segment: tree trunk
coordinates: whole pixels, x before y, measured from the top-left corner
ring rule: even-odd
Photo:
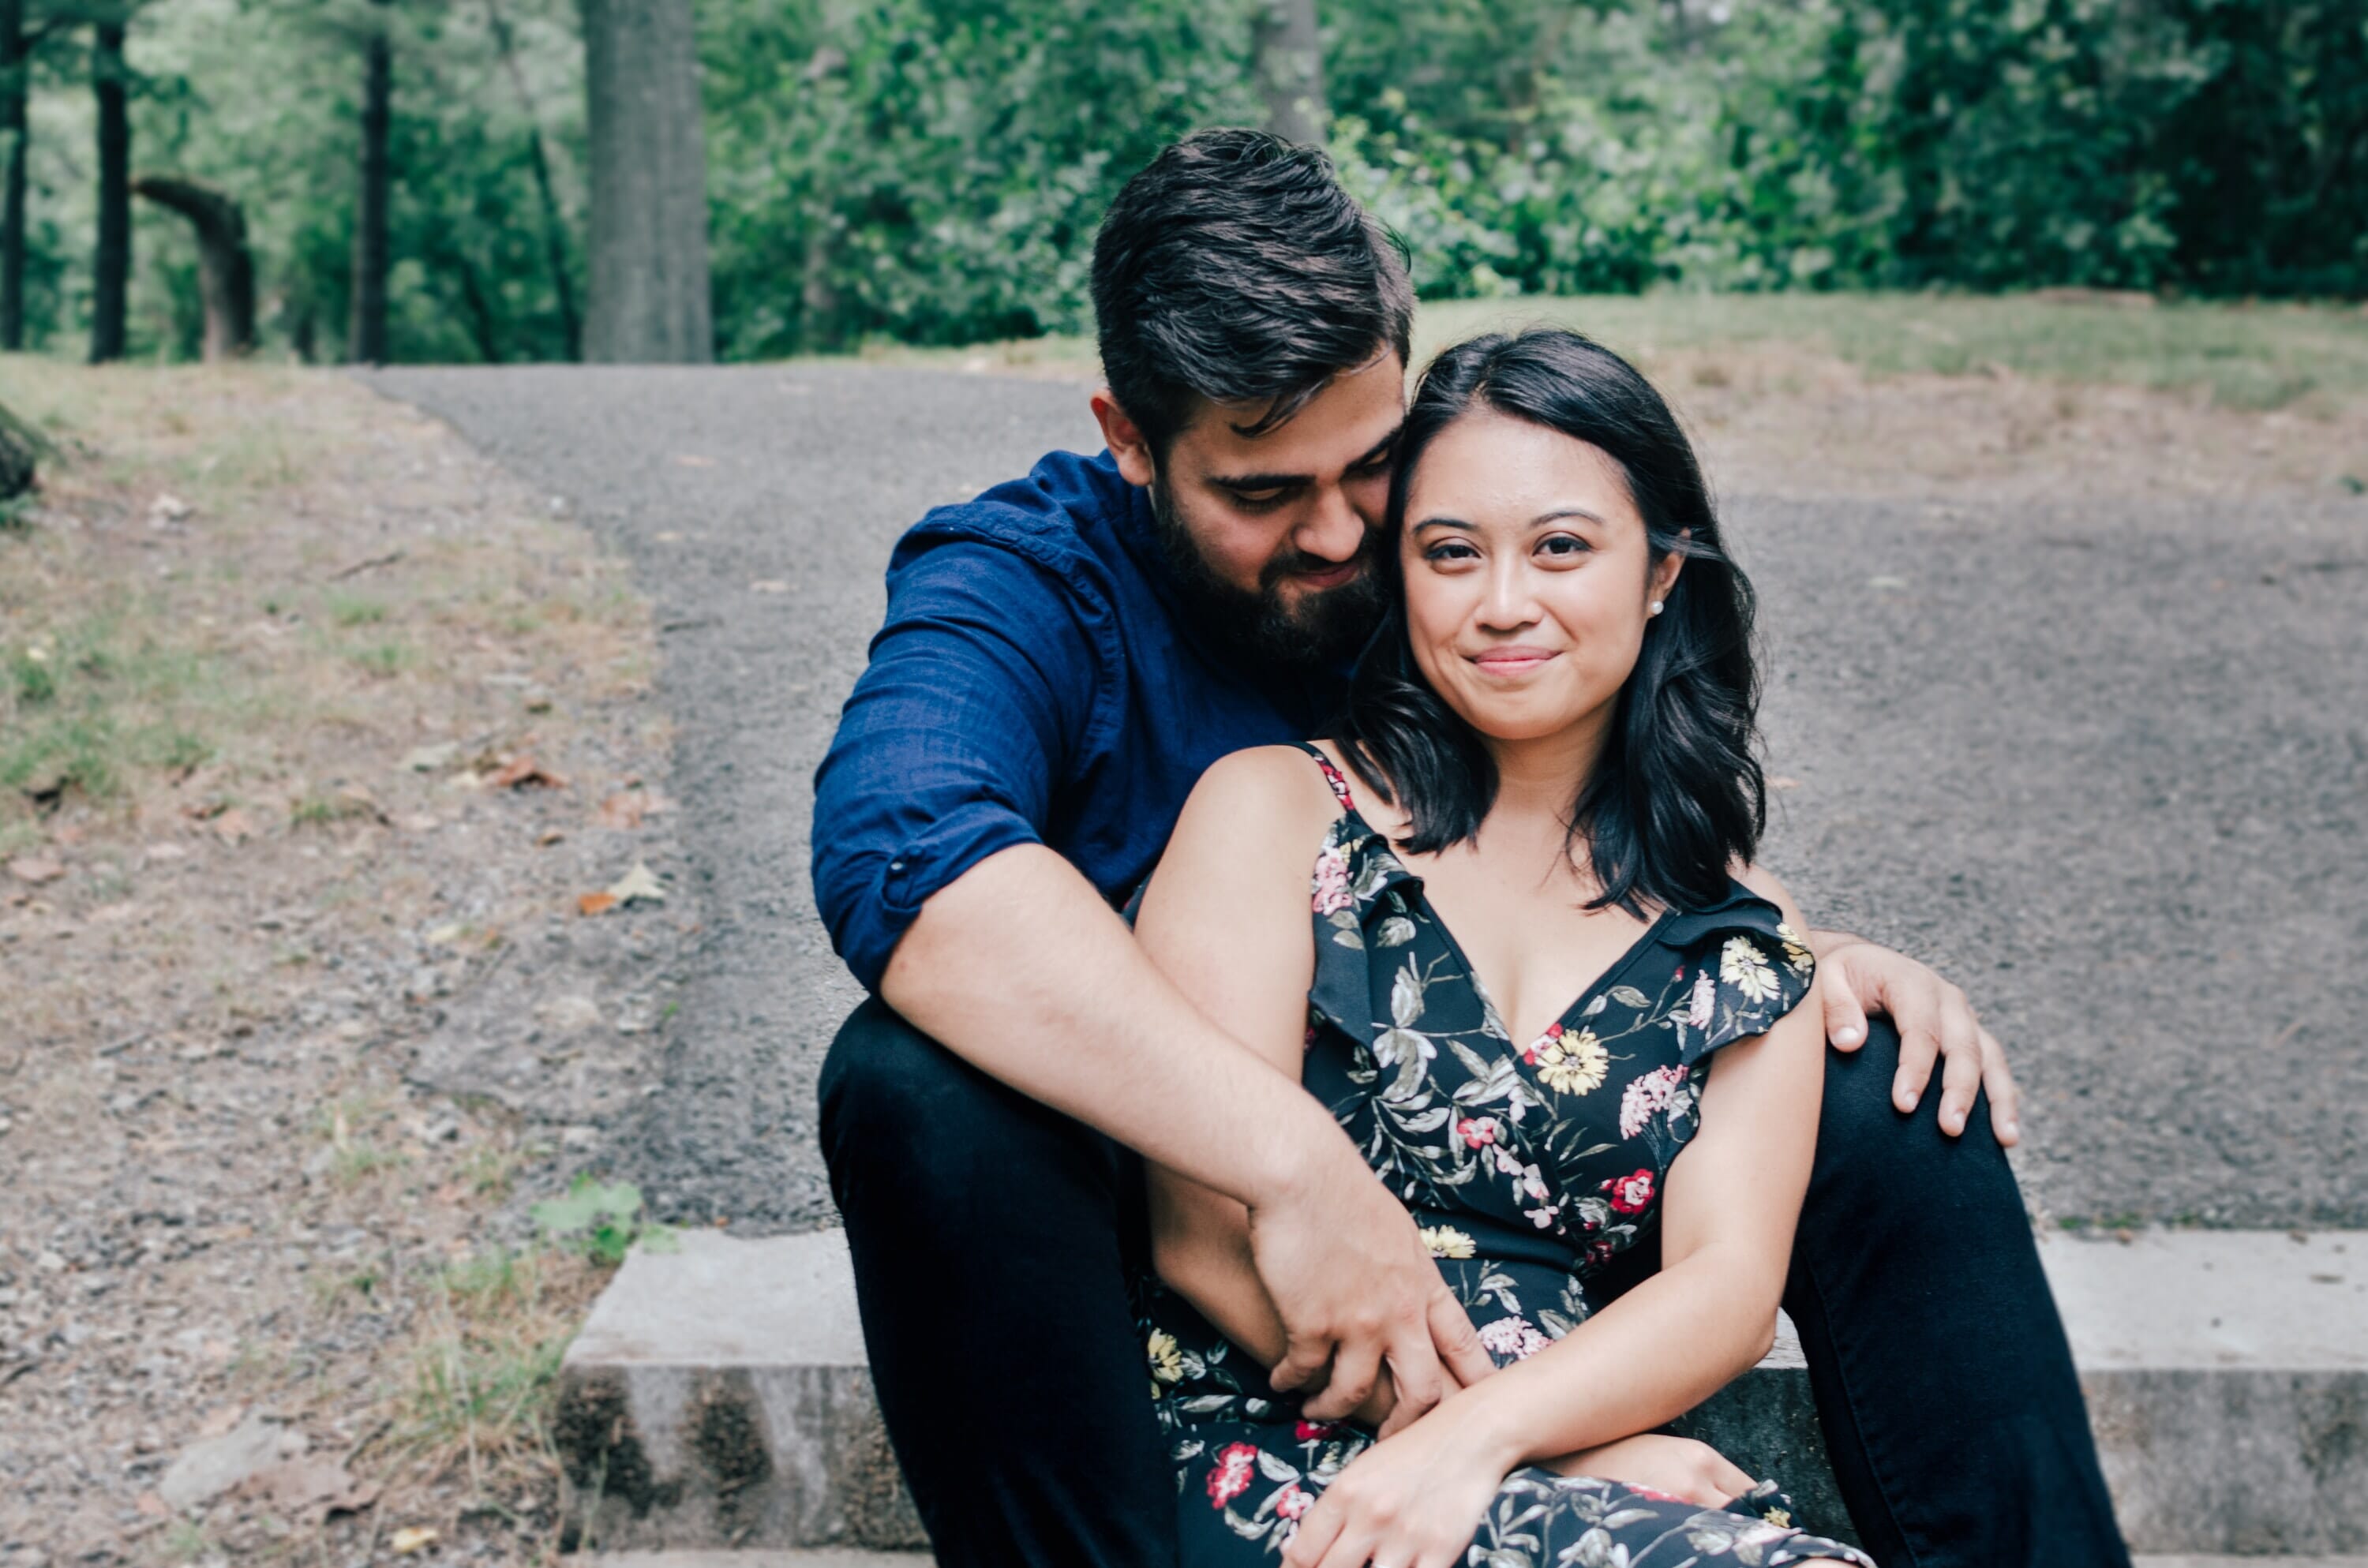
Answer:
[[[0,0],[0,159],[5,159],[5,172],[0,172],[0,351],[18,351],[24,347],[24,291],[28,241],[27,231],[29,73],[29,50],[24,17],[24,0]]]
[[[389,207],[391,197],[390,143],[392,103],[392,55],[386,14],[388,0],[374,0],[370,29],[365,40],[365,79],[360,118],[359,186],[353,238],[347,358],[364,364],[382,363],[388,355]]]
[[[589,283],[583,356],[593,361],[705,363],[712,358],[703,124],[690,0],[583,0],[590,156]]]
[[[529,153],[544,220],[545,252],[568,353],[581,353],[582,325],[576,305],[566,244],[567,229],[555,195],[549,154],[533,97],[516,56],[511,31],[496,0],[488,0],[488,14],[501,58],[530,124]]]
[[[16,500],[36,487],[38,460],[51,452],[50,445],[38,430],[17,416],[4,404],[0,404],[0,504]]]
[[[243,210],[237,200],[214,188],[189,180],[152,175],[133,181],[133,193],[188,218],[193,227],[199,251],[199,271],[205,319],[203,359],[211,364],[244,356],[256,347],[256,308],[254,274]]]
[[[1289,142],[1321,146],[1326,138],[1329,118],[1324,90],[1322,51],[1315,0],[1263,0],[1255,21],[1254,39],[1258,83],[1267,113],[1267,129]]]
[[[130,176],[131,134],[128,113],[129,74],[123,53],[125,27],[120,20],[95,23],[92,70],[97,117],[97,133],[98,199],[93,271],[92,321],[89,359],[95,364],[121,358],[126,349],[128,291],[132,245]]]

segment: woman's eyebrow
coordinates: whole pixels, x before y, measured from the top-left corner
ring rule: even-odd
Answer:
[[[1606,520],[1599,515],[1581,507],[1566,506],[1545,512],[1533,518],[1531,526],[1535,527],[1567,518],[1578,518],[1603,526]]]
[[[1413,531],[1418,532],[1425,528],[1435,527],[1453,528],[1467,531],[1477,531],[1474,525],[1463,519],[1443,516],[1424,518],[1413,525]]]

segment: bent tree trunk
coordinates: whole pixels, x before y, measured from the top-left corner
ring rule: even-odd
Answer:
[[[359,187],[352,251],[348,358],[360,364],[382,364],[388,354],[389,208],[391,198],[392,55],[384,0],[377,0],[365,42],[365,81],[360,119]]]
[[[5,170],[0,170],[0,351],[19,351],[24,346],[24,292],[28,242],[27,219],[30,51],[25,21],[24,0],[0,0],[0,160],[5,160]]]
[[[120,21],[94,24],[93,85],[97,107],[97,206],[93,270],[92,324],[89,358],[94,365],[120,358],[125,354],[129,278],[131,265],[131,229],[130,172],[131,133],[128,113],[128,68],[123,54],[125,28]]]
[[[592,361],[705,363],[712,358],[703,121],[697,71],[690,0],[583,0],[590,157],[589,282],[583,355]]]
[[[1263,0],[1256,16],[1254,40],[1258,83],[1267,113],[1267,129],[1289,142],[1322,146],[1329,125],[1325,96],[1322,52],[1315,0]]]
[[[204,312],[203,359],[211,363],[244,356],[255,348],[255,283],[245,218],[239,203],[224,193],[194,181],[152,174],[134,180],[132,192],[189,220],[199,249],[199,276]]]

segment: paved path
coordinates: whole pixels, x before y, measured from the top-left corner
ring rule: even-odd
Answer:
[[[2025,1184],[2057,1216],[2368,1226],[2368,503],[2041,508],[1741,496],[1728,502],[1730,525],[1762,591],[1770,645],[1771,771],[1784,779],[1768,857],[1821,922],[1852,926],[1930,957],[1973,993],[2013,1053],[2030,1094]],[[800,1227],[829,1212],[812,1136],[813,1074],[834,1026],[856,998],[814,917],[806,872],[811,775],[882,608],[880,574],[894,535],[923,510],[1023,470],[1042,449],[1093,439],[1080,391],[1065,384],[848,367],[384,371],[371,384],[442,415],[490,453],[574,505],[634,562],[666,627],[660,697],[679,723],[677,790],[710,921],[668,1041],[662,1089],[626,1140],[622,1162],[676,1214]]]

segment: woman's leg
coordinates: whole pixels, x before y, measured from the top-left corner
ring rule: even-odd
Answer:
[[[1144,1349],[1136,1336],[1128,1294],[1132,1239],[1142,1236],[1139,1164],[1111,1140],[986,1077],[872,999],[850,1017],[837,1036],[821,1074],[821,1129],[835,1196],[847,1224],[871,1369],[889,1433],[943,1568],[999,1564],[1162,1568],[1175,1563],[1175,1482],[1150,1404]]]
[[[2077,1375],[2014,1178],[1980,1100],[1960,1139],[1939,1131],[1937,1084],[1914,1114],[1900,1114],[1889,1100],[1898,1041],[1887,1020],[1876,1019],[1869,1043],[1855,1054],[1829,1053],[1820,1135],[1783,1305],[1800,1332],[1822,1426],[1844,1498],[1872,1556],[1889,1568],[2126,1568],[2129,1560],[2100,1475]]]

